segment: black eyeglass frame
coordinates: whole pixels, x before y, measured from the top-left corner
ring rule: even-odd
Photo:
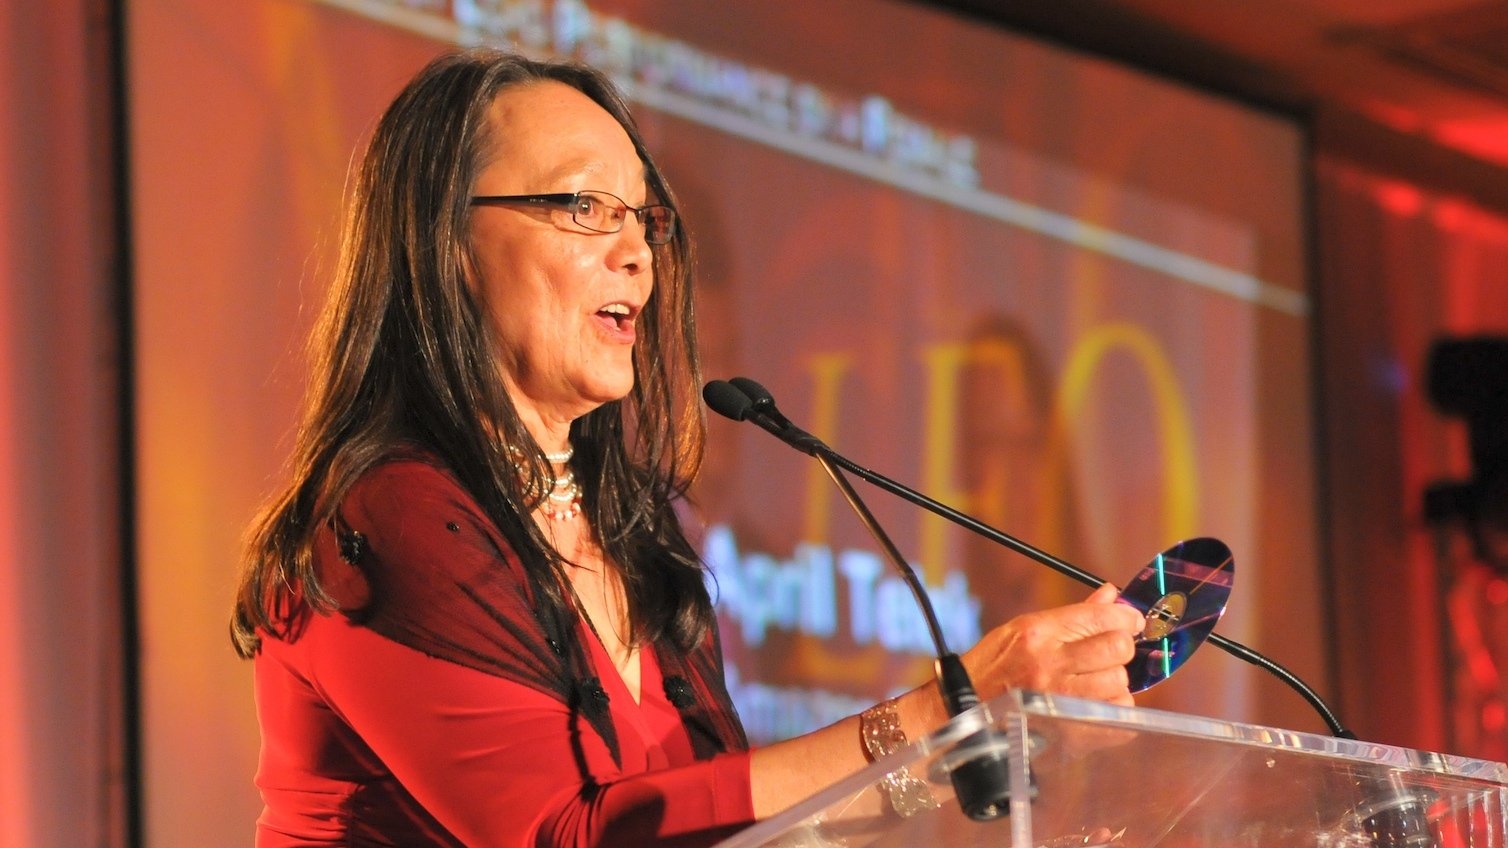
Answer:
[[[477,195],[470,198],[471,205],[490,206],[522,205],[526,206],[559,208],[570,212],[572,221],[587,230],[595,233],[610,234],[620,232],[629,212],[633,213],[643,228],[646,242],[652,245],[664,245],[673,240],[679,223],[677,214],[672,207],[662,204],[649,204],[639,207],[634,207],[614,194],[599,190],[584,190],[572,193],[555,193],[524,195]],[[575,208],[582,195],[597,195],[610,198],[621,206],[624,213],[617,228],[609,230],[590,225],[578,219]],[[666,216],[668,220],[663,238],[656,238],[646,219],[646,214],[654,211]]]

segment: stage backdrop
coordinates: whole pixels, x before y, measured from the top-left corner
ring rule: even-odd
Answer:
[[[699,249],[698,289],[708,376],[750,375],[769,387],[792,418],[853,457],[1119,583],[1180,537],[1219,535],[1236,551],[1236,590],[1221,632],[1267,651],[1324,688],[1322,584],[1316,561],[1301,134],[1289,121],[1090,58],[979,26],[918,5],[870,0],[801,4],[680,0],[249,0],[237,4],[155,0],[129,6],[137,283],[142,671],[148,839],[155,845],[230,844],[245,840],[260,806],[251,783],[258,744],[248,666],[233,658],[225,627],[243,527],[281,477],[304,380],[303,341],[327,285],[347,163],[382,108],[425,60],[460,43],[512,44],[533,55],[579,57],[611,71],[633,99],[650,144],[677,189]],[[754,740],[772,740],[823,723],[925,679],[929,662],[915,611],[816,466],[755,429],[713,421],[706,472],[690,509],[715,580],[734,695]],[[1084,589],[875,492],[870,503],[930,585],[956,650],[1014,613],[1081,597]],[[1322,730],[1301,700],[1232,659],[1208,649],[1141,703],[1229,719]]]

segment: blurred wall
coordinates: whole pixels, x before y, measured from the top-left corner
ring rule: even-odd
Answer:
[[[1475,610],[1448,610],[1449,597],[1458,585],[1483,584],[1481,567],[1450,552],[1441,557],[1423,514],[1423,491],[1437,480],[1471,476],[1464,425],[1430,406],[1425,365],[1431,342],[1444,335],[1508,334],[1508,174],[1395,133],[1359,124],[1345,115],[1321,112],[1316,121],[1315,185],[1319,328],[1320,453],[1328,482],[1322,517],[1332,580],[1333,646],[1340,710],[1363,739],[1501,760],[1508,755],[1501,705],[1485,710],[1465,704],[1460,679],[1472,662],[1502,690],[1494,658],[1508,657],[1508,637],[1492,639],[1491,625],[1508,594]]]
[[[126,663],[121,581],[124,545],[118,529],[120,385],[117,234],[109,4],[92,0],[0,3],[0,800],[1,844],[17,846],[109,846],[126,844]]]

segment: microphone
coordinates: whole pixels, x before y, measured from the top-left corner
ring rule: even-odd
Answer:
[[[817,438],[795,426],[777,409],[770,393],[757,383],[746,378],[736,377],[729,381],[712,380],[703,387],[703,397],[708,406],[719,414],[736,421],[750,421],[803,453],[820,458],[824,452],[831,454],[831,449]]]
[[[934,673],[948,715],[953,718],[980,704],[980,699],[959,656],[949,650],[934,609],[919,578],[835,463],[835,453],[824,443],[794,425],[779,412],[770,393],[752,379],[736,378],[729,382],[713,380],[704,386],[703,398],[715,412],[737,421],[750,420],[795,448],[817,458],[905,582],[922,613],[936,652]],[[1009,747],[1002,735],[986,724],[959,742],[956,754],[948,758],[950,779],[962,810],[974,820],[989,821],[1008,814],[1010,800],[1008,758]]]
[[[703,398],[709,407],[719,414],[735,421],[746,421],[755,408],[752,399],[727,381],[714,380],[707,382],[703,388]]]
[[[886,491],[1086,585],[1096,589],[1106,581],[1065,561],[935,500],[890,478],[856,464],[813,436],[797,428],[781,415],[770,392],[754,380],[738,376],[727,382],[713,381],[704,386],[704,398],[713,410],[735,420],[750,420],[805,453],[822,458]],[[1206,639],[1229,654],[1256,666],[1277,677],[1293,689],[1315,709],[1335,737],[1355,740],[1356,735],[1344,727],[1316,692],[1289,670],[1262,654],[1238,642],[1210,632]],[[736,394],[743,394],[742,400],[733,399]],[[783,420],[789,426],[780,427]]]

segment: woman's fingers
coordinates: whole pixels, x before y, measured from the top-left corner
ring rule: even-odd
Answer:
[[[1123,667],[1134,658],[1135,640],[1123,631],[1101,633],[1079,639],[1064,645],[1065,669],[1068,673],[1085,673],[1103,668]]]
[[[1107,585],[1097,590],[1084,602],[1020,616],[991,632],[966,658],[981,690],[993,692],[1012,687],[1036,689],[1122,703],[1130,703],[1125,666],[1134,656],[1134,635],[1140,631],[1145,620],[1134,608],[1115,602],[1115,588]]]
[[[1132,638],[1144,627],[1144,619],[1140,613],[1128,605],[1104,601],[1100,598],[1108,591],[1103,586],[1085,602],[1028,614],[1016,620],[1024,623],[1038,638],[1068,643],[1104,634],[1114,634]],[[1110,588],[1109,597],[1114,599],[1114,589]]]
[[[1107,582],[1102,584],[1093,591],[1090,596],[1086,599],[1086,603],[1095,604],[1106,604],[1113,603],[1118,596],[1119,592],[1117,588],[1112,584]]]
[[[1065,681],[1060,693],[1076,697],[1106,701],[1130,707],[1134,702],[1128,688],[1129,678],[1124,665],[1070,676]]]

